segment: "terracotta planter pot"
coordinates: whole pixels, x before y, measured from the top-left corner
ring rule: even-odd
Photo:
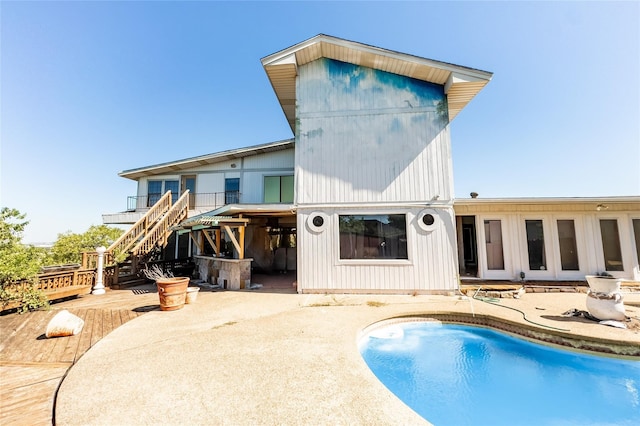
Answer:
[[[183,308],[185,303],[187,288],[190,281],[188,277],[175,277],[171,278],[167,278],[156,281],[159,297],[161,310],[166,311],[177,310]]]
[[[611,320],[622,321],[626,319],[626,315],[622,295],[620,292],[620,280],[612,277],[605,277],[589,275],[586,278],[589,285],[586,302],[587,309],[592,316],[601,320]]]

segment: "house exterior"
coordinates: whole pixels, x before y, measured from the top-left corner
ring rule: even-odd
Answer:
[[[461,277],[476,278],[491,280],[521,280],[583,281],[586,275],[605,273],[621,278],[640,280],[639,260],[640,256],[640,196],[628,197],[566,198],[457,199],[455,204],[459,270]]]
[[[581,199],[454,199],[449,123],[492,78],[489,72],[430,60],[331,37],[320,35],[261,59],[262,63],[293,132],[292,139],[124,171],[119,175],[138,181],[138,191],[125,212],[103,216],[104,223],[132,223],[168,189],[176,196],[189,189],[189,217],[179,231],[174,256],[212,254],[204,239],[192,236],[216,225],[220,217],[249,219],[242,231],[242,251],[255,269],[297,271],[297,292],[380,293],[448,293],[458,289],[459,277],[508,280],[582,280],[587,273],[605,272],[637,280],[640,239],[640,197],[617,197]]]

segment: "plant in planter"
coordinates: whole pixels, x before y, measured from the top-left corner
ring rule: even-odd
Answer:
[[[147,268],[142,271],[146,278],[156,281],[159,297],[161,310],[168,311],[181,309],[185,303],[187,288],[190,280],[189,277],[174,277],[172,273],[164,271],[157,265]]]

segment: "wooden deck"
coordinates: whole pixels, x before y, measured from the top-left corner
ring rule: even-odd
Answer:
[[[88,295],[53,305],[51,310],[0,316],[0,425],[51,425],[53,421],[53,411],[55,394],[68,369],[88,350],[109,333],[121,325],[150,310],[158,309],[157,295],[151,286],[141,288],[112,291],[108,291],[106,295],[98,296]],[[65,309],[83,319],[85,323],[81,333],[75,336],[46,339],[44,333],[48,323],[60,309]]]

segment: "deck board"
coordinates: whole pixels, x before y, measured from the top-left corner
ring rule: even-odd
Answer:
[[[137,295],[130,290],[110,291],[110,297],[97,297],[89,295],[71,301],[54,304],[52,310],[31,312],[23,314],[12,313],[0,316],[0,425],[51,425],[53,417],[53,403],[56,391],[67,371],[82,355],[105,336],[120,326],[137,317],[144,314],[145,310],[133,311],[137,308],[157,303],[157,294]],[[44,336],[47,324],[60,309],[65,309],[84,320],[84,327],[78,335],[48,339]]]

